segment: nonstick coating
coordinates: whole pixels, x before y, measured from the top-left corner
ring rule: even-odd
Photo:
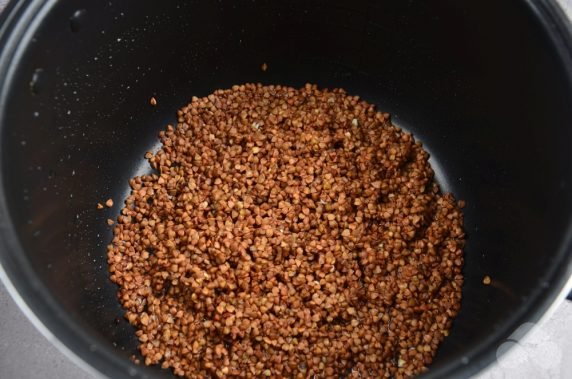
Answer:
[[[432,163],[442,188],[467,201],[465,225],[468,234],[462,308],[427,377],[468,376],[494,360],[497,346],[524,322],[535,322],[560,295],[572,271],[570,245],[572,166],[572,68],[569,25],[552,1],[441,0],[427,1],[383,0],[323,1],[163,1],[141,0],[103,1],[25,1],[12,2],[0,26],[0,118],[1,134],[0,231],[2,238],[0,257],[5,276],[45,328],[73,352],[101,372],[112,377],[171,376],[170,372],[136,366],[128,358],[137,351],[134,331],[123,318],[115,293],[117,289],[108,279],[105,248],[112,236],[105,219],[116,217],[128,192],[127,179],[148,170],[143,154],[156,146],[158,132],[175,121],[175,111],[191,99],[237,83],[258,82],[300,86],[309,81],[324,87],[342,87],[392,114],[396,124],[414,133],[432,155]],[[110,198],[116,201],[111,210],[96,210],[96,204]],[[481,284],[486,274],[494,280],[491,286]],[[159,100],[156,108],[149,105],[151,95]]]

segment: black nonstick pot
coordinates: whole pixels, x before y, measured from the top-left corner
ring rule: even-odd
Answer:
[[[323,87],[342,87],[392,114],[396,124],[414,133],[430,152],[437,177],[443,189],[466,201],[465,218],[467,240],[462,309],[425,378],[468,377],[493,361],[499,345],[524,322],[535,322],[570,289],[572,269],[572,39],[570,25],[554,1],[544,0],[432,0],[156,1],[146,0],[96,1],[14,0],[4,12],[0,26],[0,248],[1,276],[36,324],[66,350],[98,372],[110,377],[171,377],[171,372],[134,365],[129,357],[137,352],[134,331],[123,318],[114,286],[108,279],[105,248],[112,236],[105,220],[116,216],[129,189],[127,179],[149,169],[143,154],[157,143],[157,133],[175,119],[177,109],[195,97],[242,82],[275,83],[300,86],[309,81]],[[97,211],[96,204],[114,198],[114,208]],[[492,277],[491,286],[481,284],[485,275]],[[153,95],[159,103],[154,108],[148,104]]]

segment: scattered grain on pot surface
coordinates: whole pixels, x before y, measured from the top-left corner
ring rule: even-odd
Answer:
[[[261,70],[264,72],[266,72],[268,68],[268,67],[267,63],[263,63],[261,66]]]
[[[109,208],[113,207],[114,203],[112,199],[111,198],[107,200],[106,199],[105,205]]]
[[[175,374],[189,378],[224,377],[409,378],[425,371],[460,308],[464,238],[462,214],[454,196],[440,192],[423,146],[410,135],[391,124],[389,115],[341,89],[321,90],[311,84],[299,89],[276,85],[244,84],[197,99],[178,111],[178,122],[159,134],[163,148],[147,157],[156,173],[130,179],[132,191],[117,221],[107,255],[112,280],[120,286],[118,297],[126,311],[125,317],[136,328],[144,363],[172,369]]]
[[[97,203],[97,209],[101,210],[102,209],[105,207],[100,203]]]
[[[483,279],[483,284],[488,285],[490,285],[492,280],[490,276],[486,275]]]
[[[155,97],[151,97],[149,103],[150,101],[150,105],[155,106],[157,105],[157,101]]]

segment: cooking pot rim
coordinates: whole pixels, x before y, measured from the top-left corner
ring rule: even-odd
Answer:
[[[79,325],[62,309],[34,275],[32,268],[25,258],[10,218],[3,188],[3,178],[0,174],[0,278],[19,307],[41,333],[79,366],[95,376],[103,375],[116,378],[149,377],[145,370],[115,353],[110,347],[102,346],[81,329]],[[452,360],[429,370],[422,378],[467,377],[476,373],[494,360],[499,337],[506,338],[513,329],[527,321],[537,322],[551,313],[572,288],[572,218],[570,219],[567,235],[561,247],[564,261],[553,274],[551,288],[543,288],[523,313],[505,323],[505,328],[496,332],[472,351],[470,356]],[[0,17],[0,77],[5,79],[0,83],[0,144],[3,133],[6,98],[16,65],[38,26],[58,0],[23,0],[10,2]],[[524,0],[542,22],[567,70],[567,77],[572,92],[572,24],[555,0]],[[0,167],[3,167],[1,155]]]

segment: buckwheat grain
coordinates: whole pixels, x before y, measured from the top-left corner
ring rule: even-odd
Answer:
[[[425,371],[460,308],[464,237],[461,207],[451,194],[441,194],[423,147],[409,134],[392,125],[388,114],[340,89],[322,90],[311,84],[299,89],[276,85],[245,84],[218,91],[204,98],[195,98],[178,112],[178,123],[161,132],[162,149],[146,156],[156,173],[130,179],[132,191],[118,219],[107,255],[112,280],[120,286],[118,297],[126,311],[125,318],[137,328],[140,350],[146,365],[158,364],[188,378],[221,377],[373,377],[407,378]]]

